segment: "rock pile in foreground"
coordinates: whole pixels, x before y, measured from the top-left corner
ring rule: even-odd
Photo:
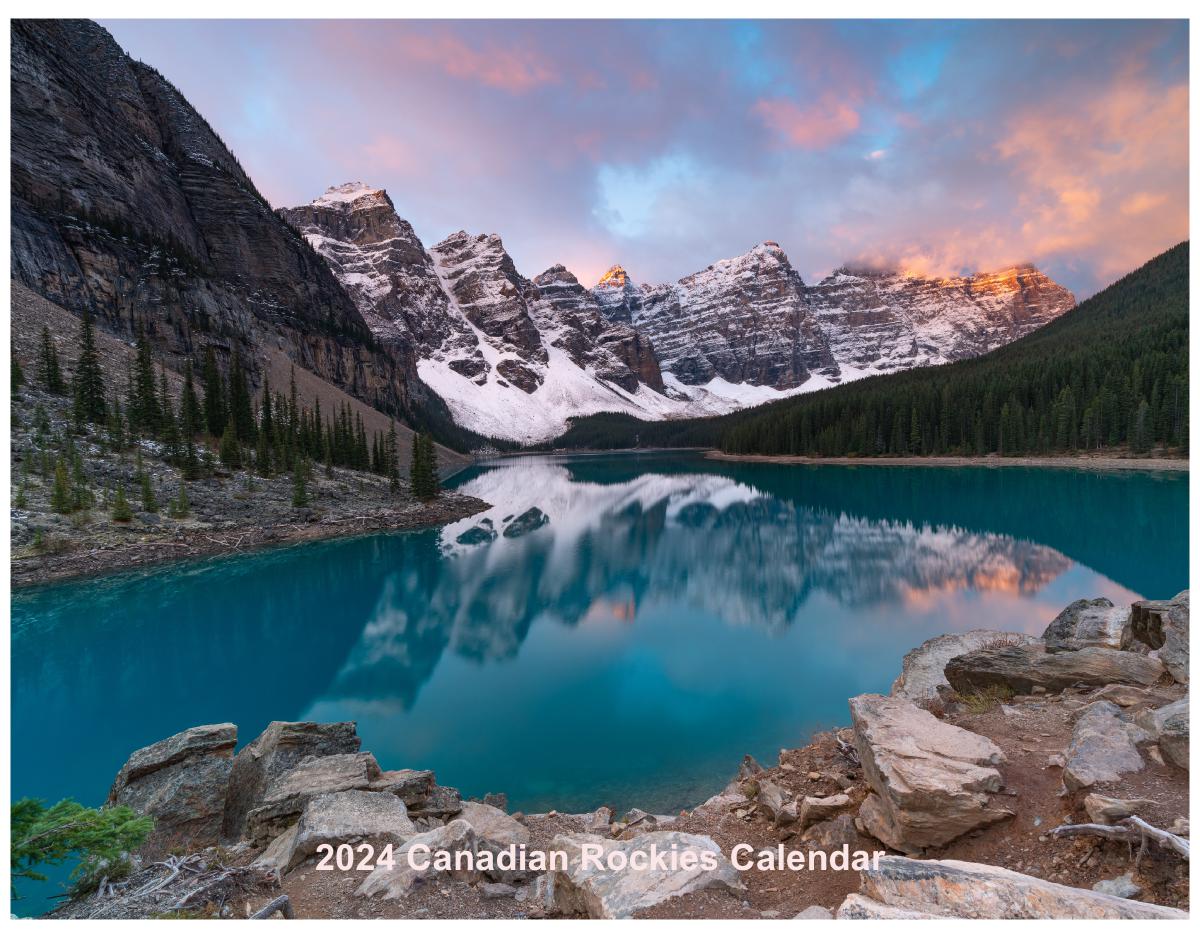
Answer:
[[[421,916],[433,904],[468,904],[470,917],[706,917],[971,918],[1173,918],[1184,913],[1151,900],[1186,905],[1187,811],[1185,790],[1190,748],[1185,648],[1189,605],[1187,592],[1173,599],[1114,608],[1107,600],[1076,601],[1052,622],[1041,639],[987,631],[935,638],[907,654],[891,696],[867,694],[850,699],[851,728],[823,735],[836,767],[796,772],[796,750],[782,750],[778,767],[764,768],[748,755],[730,786],[690,812],[666,818],[635,809],[620,817],[607,807],[586,815],[509,815],[503,796],[468,802],[426,770],[386,770],[361,746],[354,723],[274,723],[237,753],[234,724],[197,726],[133,753],[116,778],[108,799],[156,817],[156,830],[142,857],[190,850],[185,869],[205,884],[175,892],[179,856],[145,864],[131,880],[67,905],[64,916],[140,917],[211,901],[221,909],[289,891],[295,897],[333,874],[312,871],[322,845],[392,847],[393,862],[346,876],[329,916]],[[799,875],[773,876],[769,888],[732,859],[734,847],[765,837],[787,851],[877,850],[881,856],[853,889],[839,881],[837,898],[756,912],[750,902],[784,886],[817,886]],[[1042,861],[1021,862],[1002,846],[1031,815],[1023,806],[1046,809],[1048,796],[1067,818],[1032,831],[1043,850],[1068,837],[1076,867],[1097,866],[1095,875],[1067,874]],[[562,865],[408,865],[406,853],[448,851],[495,856],[512,848],[561,853]],[[657,850],[695,857],[636,871],[620,868]],[[1024,752],[1052,734],[1056,745],[1040,748],[1034,778]],[[604,856],[603,867],[582,859],[585,847]],[[1057,733],[1038,732],[1052,713]]]

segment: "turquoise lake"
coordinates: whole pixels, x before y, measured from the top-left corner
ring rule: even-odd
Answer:
[[[505,791],[514,810],[584,810],[606,803],[664,812],[696,804],[725,785],[745,752],[772,761],[780,748],[801,745],[815,730],[848,723],[847,697],[889,689],[906,651],[939,633],[986,627],[1038,633],[1071,599],[1168,597],[1188,586],[1187,474],[1056,469],[787,466],[717,462],[690,453],[512,459],[470,468],[451,482],[495,507],[442,529],[326,542],[16,593],[12,606],[12,795],[99,804],[130,751],[193,725],[232,720],[246,743],[272,720],[356,720],[362,743],[385,768],[430,768],[466,795]]]

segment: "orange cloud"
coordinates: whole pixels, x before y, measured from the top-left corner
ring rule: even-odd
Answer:
[[[558,82],[558,74],[552,64],[531,49],[498,46],[492,42],[482,49],[474,49],[458,36],[447,35],[435,36],[402,35],[398,41],[401,51],[410,58],[436,66],[453,77],[477,82],[514,93],[522,93],[541,85]]]
[[[1138,215],[1157,208],[1165,204],[1168,196],[1160,193],[1140,192],[1125,200],[1121,205],[1121,212],[1127,215]]]
[[[807,107],[801,107],[788,99],[761,99],[754,104],[752,111],[771,129],[781,136],[791,145],[806,149],[821,149],[853,133],[860,126],[860,115],[851,104],[831,93],[826,93],[815,103]]]

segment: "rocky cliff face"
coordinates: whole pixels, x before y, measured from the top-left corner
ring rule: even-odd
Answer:
[[[1030,265],[997,272],[943,279],[907,276],[893,272],[840,270],[807,290],[807,297],[841,367],[870,372],[889,372],[914,366],[943,363],[980,355],[1017,339],[1046,324],[1074,306],[1074,295]]]
[[[679,406],[660,394],[664,388],[652,342],[626,324],[607,319],[592,293],[559,265],[530,280],[519,273],[499,236],[456,232],[427,251],[406,221],[398,217],[387,193],[357,182],[333,187],[309,205],[279,211],[327,262],[354,300],[365,321],[380,340],[412,346],[422,377],[444,398],[460,423],[488,435],[525,440],[541,439],[564,429],[569,416],[608,410],[628,410],[652,418]],[[641,400],[653,393],[649,408]]]
[[[378,352],[365,321],[327,265],[272,210],[203,117],[155,70],[128,57],[104,29],[90,21],[14,21],[11,32],[12,156],[12,275],[31,289],[72,310],[90,309],[105,328],[128,336],[143,328],[161,353],[180,357],[212,344],[222,356],[239,344],[249,361],[268,343],[283,347],[292,359],[363,400],[398,414],[408,414],[423,396],[410,354]]]
[[[719,380],[786,391],[824,386],[866,375],[978,356],[1033,331],[1075,306],[1073,295],[1030,265],[991,273],[943,279],[908,276],[898,273],[841,269],[812,287],[805,285],[777,244],[767,241],[742,256],[724,260],[672,284],[636,287],[621,266],[612,267],[592,291],[599,308],[614,322],[629,322],[654,341],[663,371],[676,380],[681,391],[695,395],[691,389]]]
[[[777,243],[766,241],[740,257],[721,261],[674,284],[643,288],[640,309],[630,306],[633,323],[656,343],[662,367],[687,385],[701,385],[719,377],[731,383],[746,383],[786,390],[800,387],[814,375],[836,377],[838,368],[827,341],[805,300],[804,284]]]

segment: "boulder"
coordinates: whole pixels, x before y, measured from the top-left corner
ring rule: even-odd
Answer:
[[[1190,731],[1189,696],[1184,697],[1164,706],[1154,709],[1143,710],[1137,713],[1134,720],[1137,726],[1145,730],[1150,739],[1157,741],[1165,761],[1185,770],[1189,768]]]
[[[1092,793],[1085,797],[1083,807],[1089,818],[1093,823],[1111,824],[1133,815],[1139,815],[1149,808],[1156,806],[1156,802],[1148,799],[1119,799]]]
[[[219,837],[233,754],[237,739],[237,728],[232,722],[194,727],[138,750],[131,755],[116,776],[107,800],[108,805],[128,805],[136,811],[155,818],[155,834],[180,839],[199,847],[215,843]]]
[[[1167,762],[1181,769],[1189,770],[1190,733],[1189,712],[1186,706],[1180,710],[1165,719],[1158,740],[1159,749]]]
[[[291,857],[294,850],[298,827],[298,823],[292,825],[276,837],[260,855],[252,863],[252,867],[274,870],[281,875],[287,872],[291,865]]]
[[[1005,760],[1000,748],[986,738],[944,722],[904,699],[862,694],[850,700],[855,742],[866,779],[874,791],[861,806],[859,816],[863,830],[892,848],[911,853],[946,844],[969,831],[1009,817],[1013,812],[990,804],[989,793],[999,791],[1003,782],[996,767]]]
[[[1063,782],[1068,791],[1075,791],[1095,784],[1117,781],[1122,774],[1143,770],[1144,763],[1136,744],[1149,738],[1145,731],[1130,722],[1122,709],[1107,701],[1096,701],[1081,709],[1076,718],[1063,772]]]
[[[1092,886],[1093,891],[1114,896],[1125,899],[1132,899],[1141,894],[1142,890],[1133,880],[1132,874],[1127,873],[1113,879],[1099,881]]]
[[[850,896],[838,912],[838,917],[899,917],[895,915],[868,913],[890,909],[912,913],[911,917],[943,917],[966,919],[1183,919],[1188,913],[1176,909],[1138,902],[1094,891],[1069,887],[990,865],[950,860],[915,860],[897,856],[883,856],[877,867],[861,871],[862,885],[858,896]]]
[[[999,686],[1020,694],[1031,694],[1036,687],[1052,694],[1078,684],[1101,686],[1116,683],[1150,685],[1163,674],[1163,664],[1156,659],[1130,652],[1096,647],[1050,653],[1041,645],[1032,644],[975,651],[952,659],[946,665],[945,674],[950,685],[960,694],[967,694]]]
[[[327,723],[274,721],[254,740],[238,752],[233,761],[222,824],[222,837],[228,841],[237,841],[244,833],[247,814],[261,803],[262,795],[273,780],[308,756],[354,753],[361,747],[354,722]]]
[[[775,827],[785,826],[796,822],[798,818],[797,802],[795,796],[785,790],[776,783],[768,780],[761,780],[759,784],[759,792],[755,800]]]
[[[806,845],[814,849],[825,850],[834,850],[846,845],[851,849],[857,849],[860,840],[854,819],[849,813],[841,813],[837,817],[814,824],[805,831],[801,838]]]
[[[499,809],[483,803],[467,801],[463,803],[458,819],[466,821],[475,832],[477,851],[488,850],[496,854],[506,849],[525,846],[529,843],[530,833],[527,827]],[[507,883],[524,881],[530,873],[519,869],[502,870],[497,868],[487,872],[488,876],[498,881]]]
[[[310,799],[318,795],[353,790],[367,790],[372,782],[381,774],[373,755],[369,753],[353,753],[317,757],[311,756],[302,760],[292,769],[277,776],[262,795],[262,803],[246,816],[245,837],[252,845],[260,845],[278,835],[290,824],[299,819]]]
[[[867,898],[857,893],[851,893],[844,900],[837,910],[835,917],[839,920],[920,920],[945,917],[945,916],[893,906]]]
[[[810,796],[805,796],[801,802],[799,819],[802,830],[814,824],[827,820],[852,807],[854,803],[850,796],[844,793],[824,797]]]
[[[1158,652],[1159,657],[1173,678],[1180,683],[1188,683],[1189,652],[1190,602],[1189,591],[1185,590],[1168,601],[1138,601],[1133,604],[1130,628],[1131,638]]]
[[[1099,647],[1121,649],[1129,639],[1130,617],[1130,607],[1115,607],[1112,602],[1105,598],[1075,600],[1052,621],[1041,636],[1048,652],[1074,651],[1088,647]]]
[[[307,803],[298,822],[280,836],[290,839],[290,844],[274,841],[262,858],[285,873],[316,852],[320,845],[358,844],[364,842],[371,843],[379,854],[387,844],[397,848],[417,832],[408,817],[404,803],[397,796],[384,792],[353,790],[313,796]]]
[[[980,629],[961,633],[952,633],[931,638],[905,655],[902,662],[902,672],[892,685],[891,695],[903,697],[921,706],[939,698],[939,687],[948,686],[944,673],[945,665],[953,658],[997,643],[1028,644],[1037,640],[1025,634]]]
[[[424,799],[414,801],[409,804],[410,816],[415,819],[422,818],[443,821],[458,814],[462,808],[461,796],[457,789],[435,785]]]
[[[435,776],[431,770],[399,770],[383,771],[378,778],[371,782],[370,790],[389,793],[401,799],[407,807],[417,808],[428,802],[436,787]]]
[[[476,853],[476,839],[474,831],[465,820],[454,820],[448,824],[411,837],[393,853],[392,866],[376,865],[354,893],[365,898],[379,896],[385,899],[401,899],[417,888],[436,880],[448,878],[473,882],[480,879],[472,864],[463,863],[461,868],[439,868],[433,856],[440,852],[456,853],[465,852]],[[423,864],[425,868],[415,868],[410,864],[409,853],[415,847],[422,847],[416,853],[420,858],[413,861]]]
[[[709,889],[741,892],[744,888],[736,871],[711,837],[672,831],[657,831],[643,834],[629,841],[616,841],[589,834],[560,835],[555,838],[550,848],[567,852],[567,869],[553,871],[553,897],[556,910],[566,914],[585,914],[591,918],[612,919],[630,918],[671,898]],[[584,863],[584,845],[596,856],[594,863]],[[664,855],[668,868],[664,868],[654,858],[656,854]]]
[[[827,909],[820,906],[810,906],[793,917],[797,920],[833,920],[833,914]]]

